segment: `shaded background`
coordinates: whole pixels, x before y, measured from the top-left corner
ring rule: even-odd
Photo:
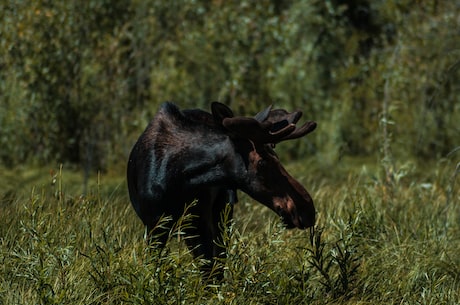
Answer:
[[[345,0],[317,1],[312,0],[208,1],[89,0],[85,1],[3,1],[0,6],[0,163],[6,167],[28,164],[73,164],[89,173],[125,163],[130,149],[163,100],[174,101],[183,108],[194,107],[208,109],[211,101],[218,100],[227,104],[240,114],[252,115],[270,104],[292,110],[303,109],[305,119],[318,121],[319,128],[306,138],[283,146],[286,158],[312,156],[321,164],[333,165],[344,157],[370,157],[388,163],[415,158],[422,161],[442,158],[460,146],[460,32],[459,2],[455,1],[388,1]]]

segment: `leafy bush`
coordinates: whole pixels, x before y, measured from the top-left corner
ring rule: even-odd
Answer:
[[[418,156],[438,159],[458,146],[459,122],[458,45],[456,3],[432,1],[423,6],[399,1],[247,1],[233,2],[181,1],[172,3],[157,1],[119,1],[115,3],[104,0],[54,2],[42,0],[21,2],[1,1],[0,6],[0,68],[0,92],[1,106],[0,123],[1,163],[10,166],[21,163],[67,162],[82,165],[88,173],[91,169],[105,169],[125,159],[130,147],[162,101],[172,100],[184,107],[209,108],[210,101],[219,100],[228,104],[240,114],[252,115],[271,103],[281,107],[303,109],[307,117],[319,122],[319,130],[306,140],[287,149],[292,156],[317,152],[325,164],[333,164],[346,155],[374,155],[380,151],[385,138],[393,138],[391,150],[397,157]]]

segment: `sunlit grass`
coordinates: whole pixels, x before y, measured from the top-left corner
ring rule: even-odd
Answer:
[[[297,304],[456,304],[460,298],[460,214],[458,181],[453,181],[456,163],[445,160],[428,167],[418,168],[412,163],[397,165],[393,180],[387,181],[380,176],[379,165],[356,163],[348,168],[343,164],[339,165],[336,172],[326,171],[305,161],[286,166],[311,192],[319,213],[315,231],[285,230],[272,212],[241,194],[225,241],[230,254],[225,264],[225,280],[221,283],[206,282],[200,274],[200,260],[193,259],[181,239],[185,238],[178,228],[172,233],[167,249],[147,249],[143,240],[143,228],[130,205],[125,188],[123,175],[96,175],[89,181],[86,194],[82,193],[80,174],[58,168],[53,174],[41,169],[15,178],[12,172],[4,174],[2,179],[19,183],[26,176],[35,177],[16,190],[6,183],[10,189],[2,189],[0,236],[0,304]]]

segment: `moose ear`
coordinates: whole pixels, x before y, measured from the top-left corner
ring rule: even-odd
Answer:
[[[271,109],[272,109],[272,105],[271,105],[265,109],[266,110],[261,111],[254,116],[255,119],[260,122],[263,122],[269,117]]]
[[[219,102],[212,102],[211,106],[212,114],[214,118],[214,120],[218,125],[222,125],[222,121],[226,118],[230,118],[235,116],[234,115],[231,109],[227,106]]]

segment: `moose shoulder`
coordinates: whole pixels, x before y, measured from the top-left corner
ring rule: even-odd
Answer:
[[[290,175],[282,166],[272,147],[282,141],[301,137],[314,130],[317,124],[309,121],[297,129],[296,124],[302,113],[298,111],[291,113],[281,109],[272,110],[271,107],[257,114],[254,118],[235,116],[231,110],[223,104],[215,102],[211,105],[212,113],[196,109],[180,111],[173,103],[164,103],[133,147],[128,161],[127,178],[130,198],[135,211],[146,227],[151,240],[154,235],[162,245],[166,242],[166,234],[158,234],[157,222],[164,216],[171,216],[174,222],[184,213],[184,207],[196,199],[197,203],[188,212],[195,215],[192,222],[187,241],[195,256],[202,256],[211,261],[217,257],[225,257],[225,252],[220,243],[214,242],[220,238],[220,215],[228,203],[232,204],[237,201],[236,190],[240,189],[278,214],[289,229],[296,227],[302,229],[313,226],[315,221],[315,211],[312,199],[304,187]]]

